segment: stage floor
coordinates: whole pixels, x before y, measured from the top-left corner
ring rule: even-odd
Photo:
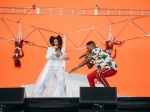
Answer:
[[[25,112],[118,112],[150,112],[150,97],[118,97],[117,100],[117,110],[111,110],[107,109],[103,110],[99,109],[100,110],[93,110],[87,109],[89,110],[80,109],[80,107],[79,98],[77,97],[75,98],[26,98],[25,103]]]
[[[66,72],[65,71],[66,86],[66,92],[68,97],[79,97],[79,93],[80,87],[89,87],[89,82],[88,84],[87,76],[83,74],[78,74],[72,73],[74,74],[69,74]],[[24,87],[26,92],[27,97],[34,97],[31,95],[35,86],[35,84],[26,84],[28,85],[23,85],[20,87]],[[42,96],[44,97],[52,97],[52,95],[54,91],[53,91],[55,87],[52,86],[51,88],[47,89],[44,91]],[[118,97],[135,97],[133,96],[129,96],[121,94],[117,94]],[[101,83],[97,83],[96,86],[97,87],[104,87]],[[44,93],[48,93],[48,96],[46,95],[44,95]]]
[[[30,97],[30,95],[34,87],[34,84],[24,85],[21,86],[25,88],[27,96],[27,97],[25,101],[25,112],[118,112],[150,112],[150,97],[140,97],[128,96],[117,94],[117,110],[100,110],[102,109],[96,110],[89,110],[91,109],[86,110],[80,109],[79,96],[79,88],[82,87],[89,87],[88,81],[87,80],[86,75],[80,74],[74,74],[68,75],[68,73],[65,74],[66,80],[66,90],[68,97],[64,98],[56,98],[49,96],[42,98],[34,98]],[[96,84],[96,87],[103,87],[103,85],[101,84]]]

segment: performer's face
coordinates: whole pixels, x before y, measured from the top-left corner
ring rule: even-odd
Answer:
[[[87,52],[91,52],[93,48],[93,46],[91,45],[86,45],[87,51]]]
[[[58,45],[58,40],[56,39],[54,39],[54,45]]]

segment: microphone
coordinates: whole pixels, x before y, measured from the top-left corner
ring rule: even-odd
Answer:
[[[83,54],[83,55],[78,58],[80,59],[86,56],[86,54]]]
[[[59,47],[56,45],[54,45],[55,49],[55,51],[56,53],[58,49],[59,51]]]

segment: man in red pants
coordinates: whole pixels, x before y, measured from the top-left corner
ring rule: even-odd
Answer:
[[[75,71],[79,68],[85,65],[86,63],[89,69],[90,69],[95,65],[96,65],[98,69],[95,71],[94,71],[87,76],[90,87],[95,87],[95,83],[94,80],[95,78],[101,82],[104,86],[105,87],[110,87],[110,86],[105,78],[108,77],[115,75],[117,72],[117,66],[114,60],[113,61],[113,57],[112,59],[109,54],[105,52],[101,49],[97,47],[96,46],[94,42],[93,41],[89,41],[86,45],[87,49],[87,52],[81,57],[85,56],[85,58],[79,65],[72,69],[69,73],[71,73]]]

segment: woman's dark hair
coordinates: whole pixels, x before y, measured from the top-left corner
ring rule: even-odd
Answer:
[[[19,59],[18,58],[16,63],[14,60],[14,66],[18,68],[22,67],[21,66],[21,63]]]
[[[62,43],[62,39],[60,35],[59,35],[55,38],[58,40],[58,44],[60,49],[61,50],[63,42]]]
[[[54,46],[54,41],[55,37],[53,36],[51,36],[49,40],[49,41],[52,46]]]
[[[54,40],[57,39],[58,41],[58,45],[60,49],[61,50],[63,42],[62,43],[62,39],[60,35],[56,36],[58,37],[51,36],[49,41],[52,46],[56,46],[54,44]]]

